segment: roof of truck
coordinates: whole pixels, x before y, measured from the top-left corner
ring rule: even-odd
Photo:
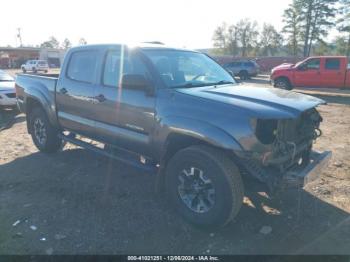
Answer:
[[[131,44],[120,43],[110,44],[96,44],[84,45],[71,48],[71,49],[75,50],[76,49],[82,50],[80,49],[88,49],[95,48],[97,49],[102,48],[106,49],[110,48],[114,48],[117,46],[122,46],[120,45],[126,46],[129,48],[138,48],[148,50],[146,49],[165,50],[171,50],[186,51],[199,52],[197,51],[184,48],[172,47],[161,43],[151,42],[141,42],[143,43]]]

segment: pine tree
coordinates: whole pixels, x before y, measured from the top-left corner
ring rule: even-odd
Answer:
[[[297,56],[299,51],[300,35],[300,22],[299,11],[296,6],[295,1],[292,2],[284,12],[283,17],[284,26],[281,33],[285,33],[287,36],[288,45],[292,55],[295,57]]]
[[[335,8],[335,4],[340,0],[294,0],[293,4],[298,11],[301,24],[300,30],[302,39],[304,43],[303,50],[303,54],[305,57],[309,56],[313,44],[315,40],[322,41],[323,37],[327,36],[329,28],[335,24],[334,21],[337,9]]]
[[[347,35],[347,41],[344,43],[346,47],[343,49],[347,50],[343,53],[347,56],[350,56],[350,0],[341,0],[341,3],[342,5],[339,11],[341,18],[337,21],[338,23],[338,30],[346,35]]]

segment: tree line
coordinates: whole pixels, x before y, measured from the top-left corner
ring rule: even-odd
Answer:
[[[241,20],[234,24],[230,25],[224,23],[216,28],[213,35],[214,49],[214,54],[226,54],[236,56],[268,56],[283,55],[302,56],[306,57],[312,54],[318,55],[331,54],[345,55],[350,56],[350,0],[294,0],[283,13],[283,29],[279,32],[273,25],[264,23],[261,29],[259,29],[257,22],[246,18]],[[329,30],[335,28],[340,33],[332,42],[328,42],[324,39],[328,36]]]
[[[64,49],[68,49],[72,47],[72,45],[71,41],[67,38],[66,37],[62,43],[61,43],[53,36],[52,36],[46,41],[40,44],[41,49],[42,48],[52,48],[56,49],[60,48]],[[87,42],[84,38],[80,38],[78,42],[79,45],[86,45],[87,43]]]

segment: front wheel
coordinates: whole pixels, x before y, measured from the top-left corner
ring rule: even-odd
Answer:
[[[32,139],[34,143],[39,150],[43,152],[50,153],[57,152],[61,148],[63,144],[62,140],[58,136],[58,132],[52,125],[49,121],[43,109],[39,108],[35,108],[31,113],[29,119],[29,127],[31,132]]]
[[[277,78],[274,83],[274,86],[277,88],[288,90],[291,90],[292,88],[292,87],[287,79],[283,78]]]
[[[166,191],[171,202],[182,216],[189,222],[198,226],[207,227],[217,227],[224,226],[236,216],[243,202],[243,185],[239,171],[235,164],[222,151],[205,146],[192,146],[176,153],[167,166],[165,182]]]
[[[26,73],[26,70],[23,66],[22,69],[23,73]]]

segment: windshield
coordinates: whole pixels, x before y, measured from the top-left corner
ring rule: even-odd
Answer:
[[[215,85],[235,83],[233,77],[217,63],[207,56],[203,54],[189,51],[167,50],[161,50],[145,50],[144,53],[150,58],[167,87],[174,88],[186,88],[210,85]]]
[[[0,81],[14,81],[14,80],[11,76],[4,72],[5,71],[0,70]]]

